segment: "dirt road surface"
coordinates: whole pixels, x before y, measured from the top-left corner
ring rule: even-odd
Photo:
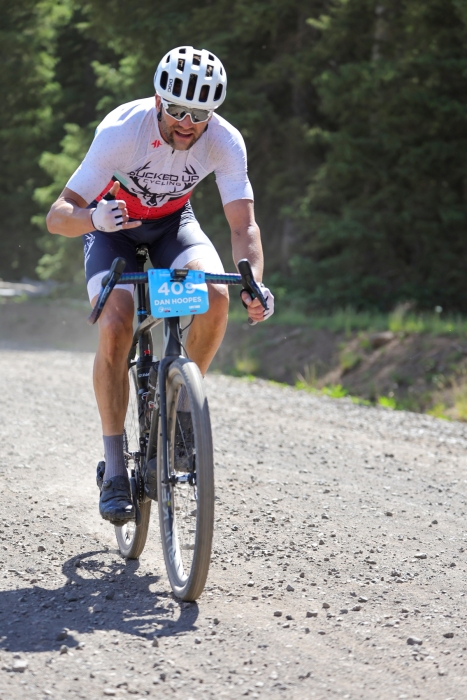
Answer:
[[[462,700],[467,697],[466,572],[466,427],[424,416],[354,405],[348,400],[332,400],[259,381],[249,382],[213,374],[206,380],[214,428],[217,486],[215,543],[207,589],[196,604],[180,604],[171,594],[163,563],[154,506],[151,534],[140,561],[125,562],[117,553],[113,528],[99,519],[94,474],[97,461],[102,457],[99,424],[91,386],[92,354],[61,351],[4,351],[0,352],[0,482],[0,696],[3,700],[126,697],[166,697],[182,700],[250,698],[284,699],[323,698],[418,698]]]

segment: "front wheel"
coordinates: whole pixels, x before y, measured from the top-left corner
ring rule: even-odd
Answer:
[[[130,559],[135,559],[139,557],[143,550],[146,542],[150,519],[151,501],[145,498],[142,485],[140,453],[140,433],[138,407],[138,393],[136,367],[132,366],[129,371],[129,399],[124,428],[124,451],[127,470],[130,481],[136,482],[136,498],[138,502],[141,517],[138,525],[134,521],[130,521],[122,526],[114,526],[119,550],[123,557]]]
[[[179,358],[170,365],[167,378],[167,445],[162,444],[162,420],[159,421],[157,460],[157,472],[159,515],[162,545],[168,575],[173,592],[178,598],[188,601],[196,600],[203,591],[209,570],[214,521],[214,475],[212,437],[208,403],[205,395],[202,376],[196,364],[184,358]],[[190,411],[182,413],[177,411],[181,388],[186,387]],[[164,472],[164,449],[167,450],[168,473]]]

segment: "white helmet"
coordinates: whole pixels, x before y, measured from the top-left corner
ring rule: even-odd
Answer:
[[[154,85],[157,93],[164,99],[173,103],[184,105],[190,105],[201,109],[214,110],[222,104],[226,96],[227,75],[221,62],[215,55],[204,49],[198,50],[190,46],[183,46],[174,49],[165,55],[158,66],[154,79]]]

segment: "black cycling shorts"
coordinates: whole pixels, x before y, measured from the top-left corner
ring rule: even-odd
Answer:
[[[125,272],[137,272],[136,253],[136,246],[143,244],[147,245],[152,266],[159,268],[185,267],[190,261],[201,259],[205,261],[204,270],[211,272],[223,272],[223,267],[217,252],[209,239],[202,230],[194,214],[191,204],[187,202],[180,210],[160,219],[147,220],[137,227],[120,231],[107,233],[98,231],[93,231],[83,236],[85,269],[88,292],[91,301],[101,290],[101,280],[110,268],[111,264],[116,257],[123,257],[127,262]],[[133,293],[134,285],[117,285]],[[98,204],[94,202],[89,207],[94,207]]]

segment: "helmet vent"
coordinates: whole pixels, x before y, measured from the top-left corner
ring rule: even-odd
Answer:
[[[186,54],[186,48],[180,48],[179,51],[180,54]]]
[[[183,85],[183,81],[179,78],[175,78],[174,83],[172,94],[176,97],[180,97],[182,89]]]
[[[214,70],[214,66],[212,65],[208,65],[206,69],[205,77],[212,77]]]
[[[164,90],[166,89],[168,81],[168,73],[167,71],[163,71],[161,74],[160,81],[160,87]]]
[[[186,99],[191,101],[193,99],[198,79],[198,76],[194,74],[191,74],[189,79],[188,86],[186,94]]]
[[[177,62],[177,69],[183,72],[185,64],[185,59],[181,59],[179,58]]]
[[[208,56],[209,60],[214,61],[215,59],[215,58],[212,54],[208,54]]]
[[[192,65],[195,66],[199,66],[201,62],[201,55],[199,54],[193,54],[193,61]]]
[[[222,84],[218,84],[215,91],[214,97],[214,101],[218,101],[221,97],[223,92],[223,86]]]
[[[203,103],[207,102],[209,95],[209,86],[207,85],[203,85],[200,91],[199,101]]]

